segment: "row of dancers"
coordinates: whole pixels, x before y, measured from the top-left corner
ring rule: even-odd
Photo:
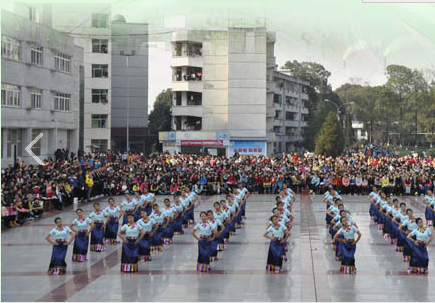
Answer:
[[[372,219],[385,238],[390,239],[391,244],[396,244],[396,251],[403,253],[403,261],[409,263],[408,270],[408,274],[427,274],[429,260],[427,248],[433,239],[432,231],[433,213],[433,208],[435,200],[430,190],[424,199],[428,205],[425,212],[426,218],[426,226],[422,218],[416,218],[412,209],[408,208],[405,202],[399,204],[399,200],[386,196],[384,192],[378,191],[375,186],[369,196],[371,204],[369,212]]]
[[[244,223],[242,219],[246,219],[245,213],[246,207],[246,202],[250,194],[246,188],[241,186],[237,189],[235,189],[233,193],[226,196],[226,200],[222,200],[213,204],[214,211],[210,210],[201,212],[200,215],[201,222],[197,223],[192,230],[191,234],[198,242],[197,272],[209,272],[211,269],[210,262],[218,260],[218,252],[224,251],[225,243],[229,242],[230,235],[236,235],[236,229],[241,228]]]
[[[295,201],[295,193],[290,189],[284,188],[276,198],[276,204],[272,211],[273,215],[270,217],[264,236],[265,237],[270,240],[266,267],[266,271],[273,273],[279,273],[282,269],[283,260],[287,262],[286,251],[288,250],[287,241],[290,235],[292,224],[294,218],[292,214],[292,208]]]
[[[90,251],[100,252],[105,250],[105,244],[118,245],[117,237],[123,241],[121,264],[121,272],[136,272],[138,268],[138,261],[151,261],[151,251],[161,251],[164,244],[171,244],[174,234],[185,234],[183,229],[194,223],[194,206],[199,197],[187,188],[179,196],[175,196],[172,205],[168,198],[164,199],[164,207],[160,209],[153,194],[146,189],[141,195],[136,192],[134,198],[127,194],[120,206],[115,205],[114,198],[109,198],[109,206],[101,211],[99,203],[94,203],[94,210],[87,218],[81,209],[76,209],[77,217],[69,226],[64,226],[61,218],[57,217],[55,221],[56,227],[52,229],[46,237],[47,241],[53,245],[52,255],[48,273],[52,275],[65,274],[66,270],[65,258],[68,245],[74,241],[73,255],[72,260],[76,262],[88,261],[87,257],[89,241],[89,234],[91,239]],[[213,216],[217,213],[218,218],[225,216],[219,213],[235,213],[237,203],[232,202],[233,196],[237,201],[242,194],[244,202],[249,194],[240,184],[228,197],[228,202],[222,203],[222,212],[215,202],[215,211]],[[239,216],[245,216],[245,204],[241,202]],[[233,219],[231,227],[238,227],[241,223],[241,219]],[[229,236],[223,232],[223,239],[227,241]],[[199,224],[195,225],[194,231],[200,229]],[[119,221],[124,218],[120,229]],[[220,243],[220,248],[223,249],[223,243]],[[204,266],[198,266],[202,271]],[[213,253],[213,257],[218,257]]]
[[[361,233],[358,228],[356,222],[352,219],[351,214],[347,207],[344,205],[342,197],[338,194],[332,186],[329,186],[328,189],[323,196],[324,201],[326,205],[326,224],[332,239],[332,246],[335,253],[335,257],[337,261],[341,261],[340,272],[344,274],[356,274],[357,271],[355,263],[355,259],[356,245],[359,241],[361,237]]]

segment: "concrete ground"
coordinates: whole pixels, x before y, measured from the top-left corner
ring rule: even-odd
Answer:
[[[320,196],[298,196],[294,209],[295,220],[290,240],[288,259],[281,274],[268,274],[265,270],[269,241],[263,237],[267,220],[274,203],[274,195],[253,195],[248,199],[246,224],[230,241],[217,262],[212,262],[212,272],[200,275],[196,271],[197,247],[188,227],[185,235],[174,237],[174,243],[162,252],[153,253],[153,261],[139,264],[139,272],[134,274],[124,274],[120,272],[121,245],[107,247],[103,253],[88,252],[89,261],[85,263],[75,263],[71,262],[72,246],[68,248],[67,261],[68,267],[66,276],[48,276],[46,272],[50,261],[51,247],[43,238],[54,225],[53,220],[56,214],[48,214],[41,220],[27,222],[24,226],[2,232],[1,301],[432,301],[435,295],[435,273],[433,263],[435,256],[434,243],[429,249],[430,267],[428,276],[408,276],[407,264],[370,221],[367,196],[345,196],[345,202],[361,230],[362,238],[357,247],[356,257],[357,275],[342,275],[339,271],[340,262],[335,261],[325,224],[325,208]],[[199,216],[199,211],[210,209],[218,197],[203,197],[194,215]],[[414,198],[403,199],[416,211],[417,216],[423,216],[424,206]],[[76,215],[71,207],[60,215],[68,225]],[[88,214],[92,208],[91,204],[80,205]],[[162,203],[164,196],[158,196],[157,200]],[[116,200],[119,204],[121,199],[117,196]]]

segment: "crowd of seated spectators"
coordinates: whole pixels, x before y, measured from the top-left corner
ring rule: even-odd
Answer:
[[[375,156],[364,151],[349,151],[338,157],[329,157],[307,153],[303,155],[285,153],[274,157],[236,155],[232,157],[156,153],[146,156],[140,153],[116,153],[112,152],[77,155],[65,153],[57,153],[55,159],[46,159],[43,166],[26,165],[21,161],[2,169],[2,222],[5,227],[12,227],[42,216],[44,211],[53,209],[60,210],[75,202],[80,203],[100,197],[121,195],[141,191],[145,188],[157,195],[171,195],[179,193],[186,187],[192,188],[197,194],[204,195],[226,194],[239,183],[255,194],[278,194],[285,183],[297,193],[308,190],[314,193],[323,193],[329,184],[335,185],[341,194],[367,194],[370,188],[377,186],[388,194],[403,195],[421,195],[434,188],[435,180],[435,160],[431,157],[387,155],[380,153]]]

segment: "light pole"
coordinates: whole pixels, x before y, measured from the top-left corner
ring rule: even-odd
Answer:
[[[130,149],[129,138],[129,75],[128,71],[129,65],[129,57],[135,55],[135,50],[133,50],[129,53],[127,53],[123,51],[120,51],[120,56],[124,56],[126,59],[126,65],[127,71],[126,69],[127,77],[127,116],[126,123],[127,121],[126,130],[127,136],[126,141],[127,141],[126,145],[127,153]]]
[[[341,113],[339,105],[332,101],[327,99],[324,99],[325,102],[329,102],[334,105],[336,106],[337,110],[337,118],[339,122],[340,120],[340,115]]]

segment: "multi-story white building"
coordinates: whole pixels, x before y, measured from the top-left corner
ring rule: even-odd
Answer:
[[[171,64],[173,80],[173,104],[172,108],[173,124],[173,131],[159,133],[159,139],[163,144],[163,151],[190,153],[198,153],[207,152],[213,154],[230,156],[234,154],[271,155],[274,151],[274,142],[277,138],[273,128],[275,117],[274,94],[276,90],[274,81],[280,77],[286,79],[287,75],[275,72],[275,60],[274,53],[275,33],[266,31],[264,27],[257,28],[230,28],[223,30],[185,30],[173,32],[172,45],[173,55]],[[286,142],[287,138],[282,138],[279,142]]]
[[[308,108],[304,105],[308,100],[308,96],[306,92],[306,86],[309,86],[309,83],[291,76],[289,71],[283,70],[279,71],[275,70],[273,72],[274,87],[273,94],[273,106],[270,115],[273,115],[272,125],[268,125],[268,129],[274,133],[273,144],[273,154],[295,151],[297,148],[294,143],[302,141],[303,128],[307,127],[307,122]]]
[[[1,26],[2,30],[1,43],[1,145],[2,167],[11,163],[18,158],[29,164],[36,164],[35,160],[25,151],[26,146],[42,132],[43,137],[32,146],[33,153],[42,159],[53,156],[56,150],[64,148],[77,153],[79,134],[79,116],[80,84],[83,80],[83,49],[75,46],[73,38],[50,28],[49,16],[43,14],[37,15],[34,8],[30,6],[22,5],[17,8],[17,14],[1,10]]]
[[[84,99],[82,104],[80,104],[80,149],[86,152],[93,150],[105,150],[111,147],[111,56],[111,6],[103,3],[61,4],[52,3],[50,7],[43,9],[51,9],[52,22],[53,28],[69,34],[74,38],[75,43],[84,49]]]

